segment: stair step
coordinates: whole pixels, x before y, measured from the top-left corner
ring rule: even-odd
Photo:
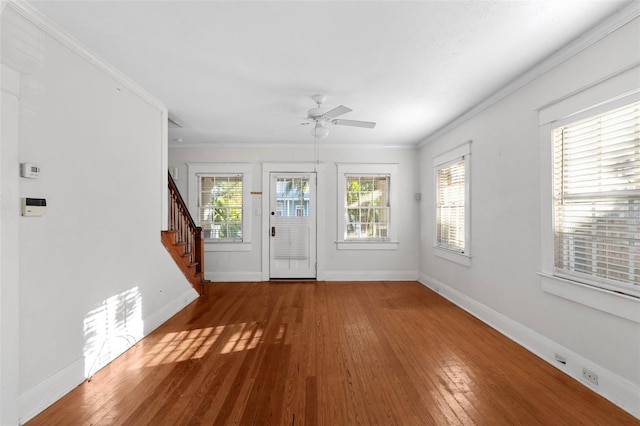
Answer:
[[[179,243],[176,241],[177,231],[162,231],[162,241],[165,246],[184,274],[187,279],[202,296],[205,290],[204,284],[209,282],[203,278],[204,277],[201,271],[196,270],[199,263],[192,261],[191,255],[192,255],[191,251],[184,252],[186,245],[183,241]]]

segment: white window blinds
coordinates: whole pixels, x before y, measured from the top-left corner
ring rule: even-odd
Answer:
[[[437,168],[436,175],[437,190],[436,209],[437,246],[463,254],[465,250],[465,161],[463,156],[463,158],[450,164]]]
[[[243,180],[242,175],[198,175],[199,183],[198,218],[206,239],[229,240],[242,240],[242,222]]]
[[[556,271],[580,278],[585,278],[590,282],[595,278],[596,284],[615,289],[631,285],[638,286],[640,282],[640,101],[614,110],[554,129],[554,234]]]

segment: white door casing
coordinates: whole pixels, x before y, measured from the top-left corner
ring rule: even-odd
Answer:
[[[271,172],[269,183],[269,208],[268,212],[269,220],[268,236],[269,240],[269,279],[315,279],[317,262],[316,255],[316,174],[311,172],[301,173],[281,172]]]

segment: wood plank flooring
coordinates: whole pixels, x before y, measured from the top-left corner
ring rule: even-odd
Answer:
[[[640,425],[639,421],[417,282],[289,282],[285,283],[212,283],[206,295],[198,299],[109,365],[32,420],[27,425],[307,425]]]

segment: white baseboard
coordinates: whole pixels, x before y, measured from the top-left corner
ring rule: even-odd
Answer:
[[[325,281],[416,281],[418,276],[418,271],[384,271],[370,270],[368,271],[318,271],[318,280]]]
[[[70,391],[85,381],[85,357],[80,357],[65,367],[19,396],[19,412],[20,424],[27,422]],[[190,289],[168,303],[158,311],[143,319],[144,323],[143,338],[187,305],[198,297],[197,291]],[[114,354],[112,360],[121,354]]]
[[[144,327],[143,332],[145,336],[154,330],[198,297],[197,291],[191,287],[176,298],[172,300],[159,310],[144,318]]]
[[[624,378],[609,371],[539,333],[484,305],[449,286],[425,274],[420,273],[419,282],[437,292],[458,306],[522,346],[542,359],[565,373],[634,416],[640,419],[640,387]],[[599,385],[595,386],[583,379],[582,374],[583,367],[597,373]],[[555,354],[561,354],[566,358],[567,364],[561,364],[555,360]]]
[[[418,271],[318,271],[318,281],[416,281],[418,278]],[[265,281],[262,276],[262,272],[230,272],[208,271],[204,273],[205,279],[215,282],[258,282]]]
[[[205,279],[215,282],[259,282],[263,281],[262,276],[262,272],[228,272],[206,271],[205,274]]]
[[[318,271],[317,281],[413,281],[417,280],[418,275],[418,271]],[[209,271],[205,272],[205,279],[215,282],[260,282],[265,281],[262,276],[262,272],[222,272]]]
[[[85,380],[84,375],[85,362],[84,357],[81,357],[32,388],[26,391],[19,396],[19,412],[20,424],[23,424],[34,417]]]

